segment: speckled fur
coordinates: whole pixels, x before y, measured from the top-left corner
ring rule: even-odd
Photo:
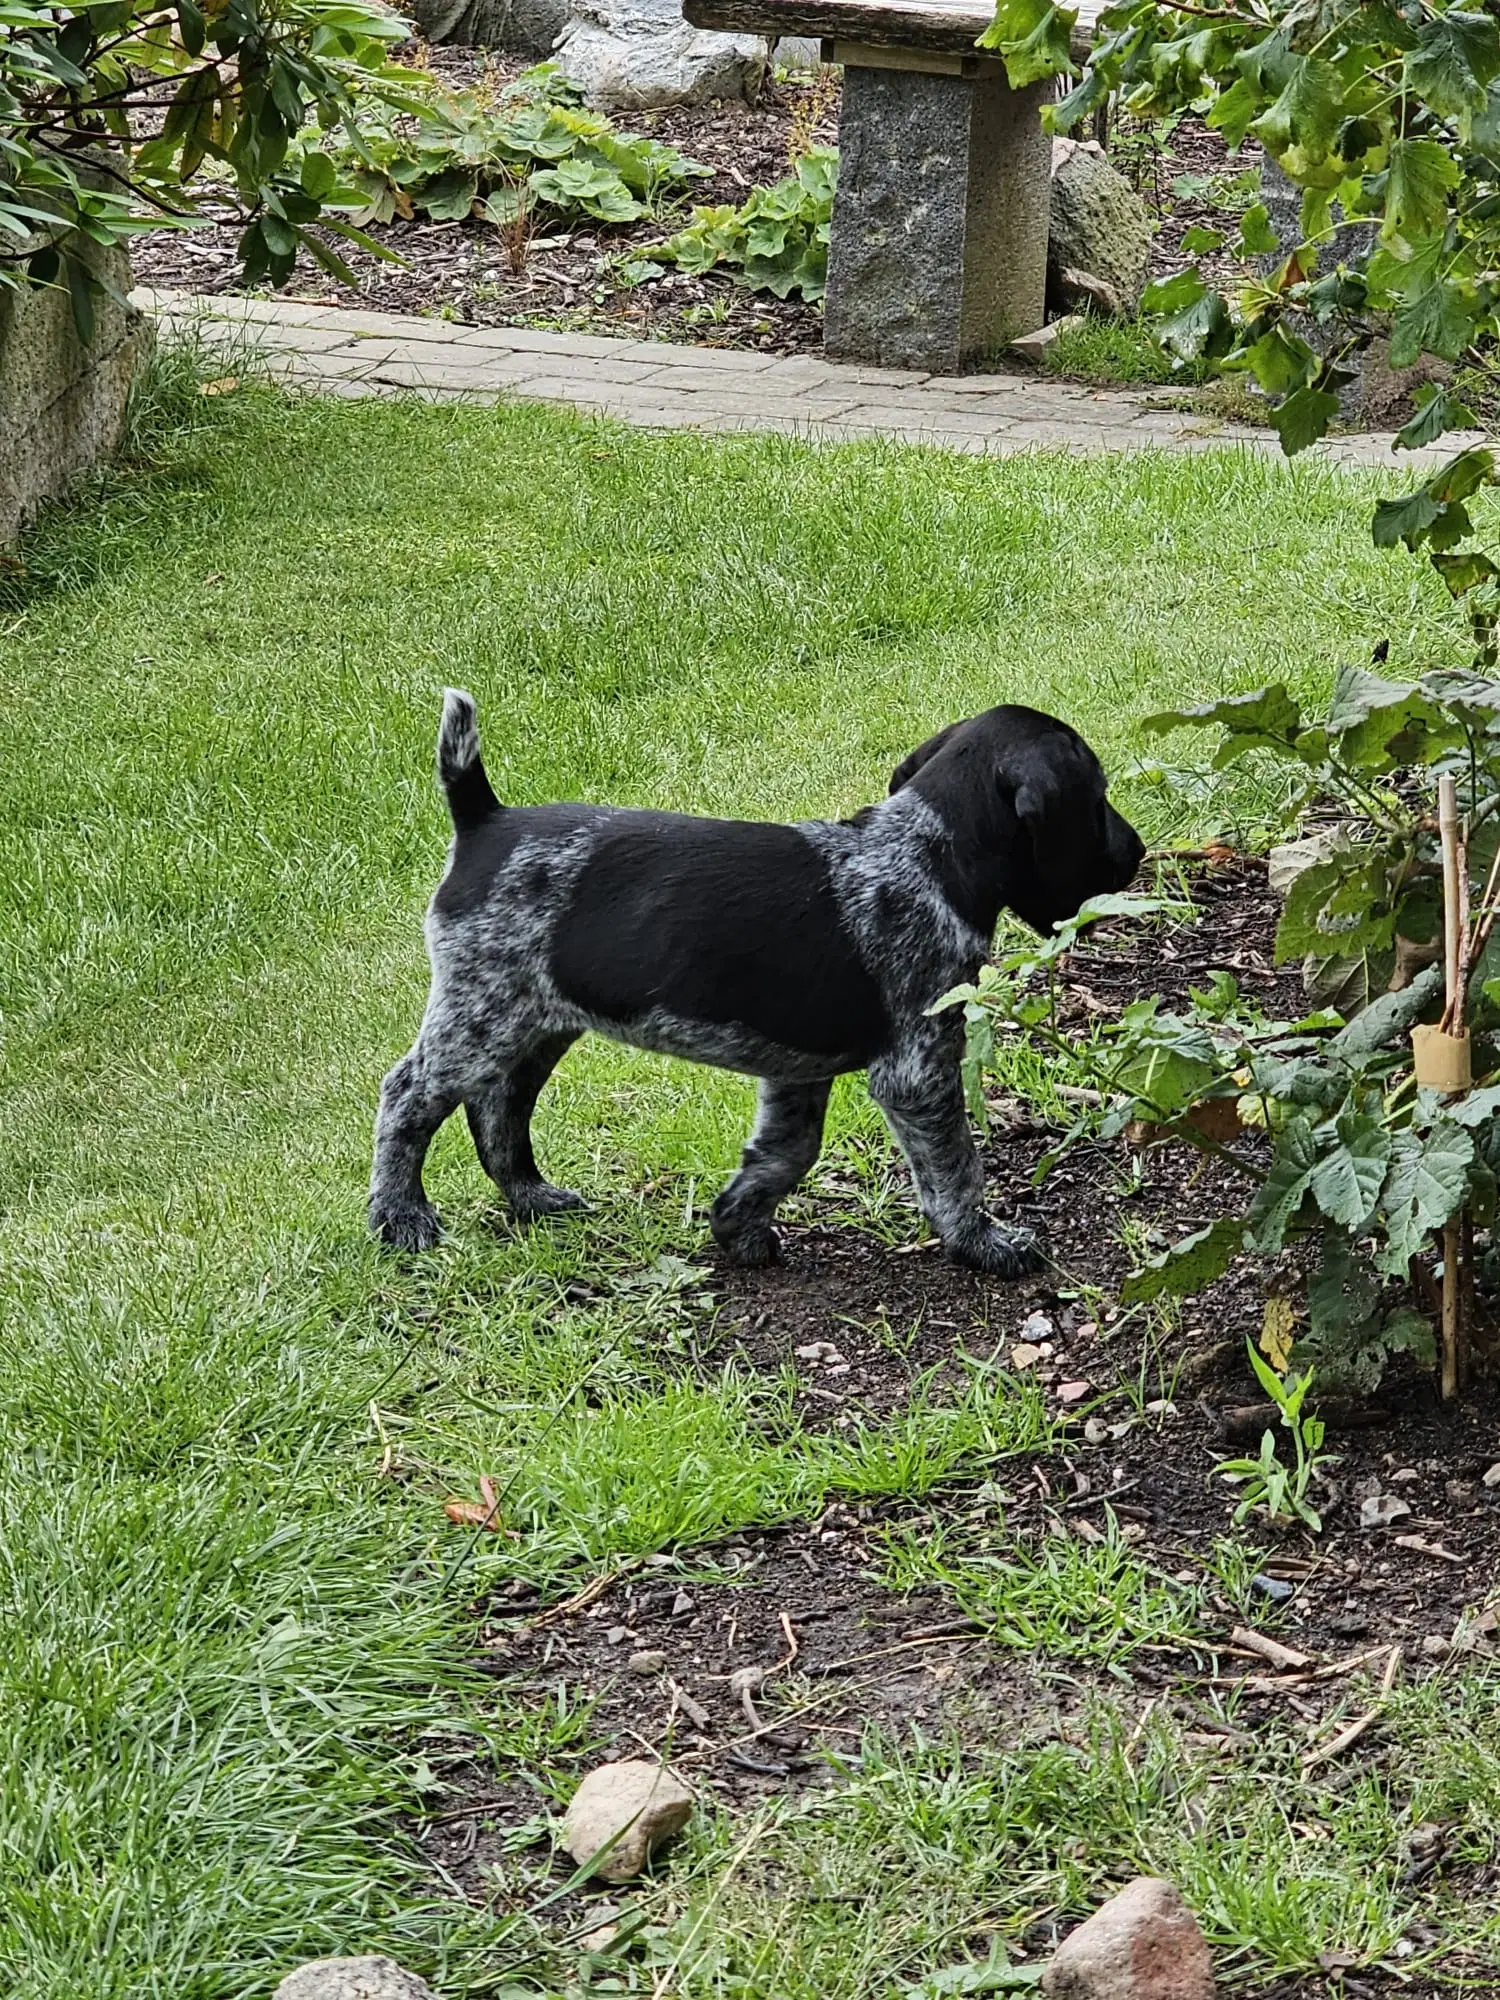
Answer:
[[[555,808],[543,832],[519,839],[473,894],[433,901],[424,927],[433,977],[420,1034],[382,1083],[369,1208],[371,1229],[389,1245],[418,1250],[437,1242],[441,1224],[423,1188],[422,1165],[437,1127],[463,1103],[483,1166],[521,1221],[584,1206],[579,1196],[546,1182],[533,1155],[529,1124],[539,1092],[564,1052],[587,1030],[639,1047],[759,1077],[760,1109],[739,1170],[711,1209],[714,1239],[738,1262],[765,1263],[777,1255],[773,1213],[817,1158],[832,1078],[866,1065],[870,1089],[907,1156],[923,1213],[954,1258],[1009,1278],[1034,1267],[1039,1252],[1028,1233],[999,1226],[984,1212],[982,1171],[969,1128],[960,1080],[962,1017],[926,1011],[944,991],[975,976],[991,940],[954,909],[938,877],[953,830],[922,796],[903,788],[848,822],[803,822],[796,829],[820,856],[845,936],[878,989],[891,1031],[874,1057],[785,1047],[742,1025],[683,1017],[654,1006],[626,1020],[585,1012],[558,988],[553,953],[587,863],[618,814],[598,807]],[[464,830],[501,811],[483,774],[472,699],[449,690],[440,733],[438,763],[457,829],[445,885],[454,874]]]

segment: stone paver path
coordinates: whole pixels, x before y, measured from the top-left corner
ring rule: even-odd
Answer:
[[[827,440],[879,437],[1003,455],[1037,447],[1085,453],[1147,447],[1192,452],[1233,443],[1277,454],[1275,434],[1164,407],[1165,393],[1093,388],[1020,373],[945,377],[828,362],[817,356],[781,358],[748,351],[496,327],[467,327],[435,319],[349,310],[295,301],[141,292],[136,300],[158,318],[165,333],[189,327],[229,350],[253,348],[279,375],[309,387],[346,397],[414,392],[437,399],[493,400],[510,397],[559,403],[653,428],[711,431],[771,430]],[[1430,454],[1392,452],[1389,432],[1327,439],[1316,454],[1349,465],[1387,467],[1408,475]]]

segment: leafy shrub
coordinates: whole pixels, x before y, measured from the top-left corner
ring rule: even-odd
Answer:
[[[837,149],[813,146],[797,163],[794,174],[767,189],[755,189],[741,206],[696,207],[691,225],[654,249],[650,256],[689,275],[721,267],[729,269],[743,285],[785,298],[796,292],[812,303],[822,298],[826,287],[828,248],[838,162]]]
[[[305,127],[354,121],[356,84],[366,95],[390,86],[386,49],[406,31],[395,15],[370,0],[105,0],[69,7],[33,0],[0,0],[0,286],[66,282],[81,330],[88,333],[99,283],[83,253],[87,244],[111,245],[144,228],[196,215],[192,185],[211,176],[216,196],[235,198],[242,218],[240,249],[247,279],[283,283],[301,249],[343,269],[310,223],[362,241],[350,223],[326,212],[337,175],[325,159],[298,155],[294,143]]]
[[[1321,1380],[1363,1390],[1375,1386],[1391,1353],[1433,1349],[1430,1324],[1398,1295],[1442,1229],[1463,1211],[1482,1229],[1494,1222],[1500,1155],[1500,1083],[1452,1103],[1413,1082],[1407,1030],[1439,1011],[1440,858],[1431,792],[1436,773],[1454,775],[1465,816],[1475,962],[1465,967],[1477,1029],[1500,1022],[1500,943],[1484,929],[1500,870],[1500,682],[1474,671],[1434,671],[1404,682],[1349,667],[1340,671],[1326,717],[1312,721],[1283,685],[1147,719],[1156,733],[1190,724],[1219,730],[1216,769],[1253,754],[1292,771],[1292,814],[1314,802],[1335,815],[1291,885],[1275,943],[1277,962],[1302,959],[1311,984],[1340,1002],[1296,1022],[1267,1020],[1223,974],[1181,1009],[1143,998],[1077,1046],[1055,1019],[1055,969],[1088,913],[1041,945],[1007,955],[943,1004],[965,1004],[970,1024],[970,1076],[992,1055],[997,1029],[1037,1044],[1103,1100],[1076,1122],[1063,1147],[1093,1130],[1111,1138],[1143,1122],[1213,1155],[1244,1194],[1226,1217],[1155,1258],[1127,1284],[1127,1298],[1195,1294],[1244,1253],[1272,1261],[1296,1243],[1314,1250],[1305,1296],[1306,1330],[1295,1357],[1317,1365]],[[1091,906],[1095,914],[1148,911],[1157,906],[1117,897]]]
[[[526,207],[539,204],[564,215],[623,225],[652,213],[663,196],[712,172],[652,138],[618,132],[608,119],[583,109],[580,94],[551,64],[541,64],[493,95],[481,89],[456,91],[428,82],[421,97],[400,107],[377,108],[362,120],[360,132],[337,149],[333,158],[357,205],[353,219],[362,224],[425,213],[435,220],[461,220],[474,213],[504,226]]]

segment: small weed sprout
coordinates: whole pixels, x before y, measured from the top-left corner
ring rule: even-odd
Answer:
[[[1280,1422],[1292,1439],[1294,1462],[1288,1467],[1279,1457],[1275,1432],[1269,1429],[1263,1434],[1259,1456],[1222,1461],[1215,1469],[1217,1474],[1243,1481],[1244,1494],[1234,1513],[1235,1524],[1242,1524],[1258,1508],[1264,1508],[1272,1522],[1300,1522],[1317,1535],[1322,1531],[1322,1519],[1307,1497],[1315,1477],[1326,1467],[1338,1462],[1335,1456],[1319,1452],[1326,1432],[1323,1421],[1303,1408],[1314,1377],[1311,1370],[1295,1378],[1282,1379],[1247,1340],[1247,1351],[1256,1376],[1276,1407]]]

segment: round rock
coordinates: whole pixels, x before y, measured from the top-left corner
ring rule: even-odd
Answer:
[[[644,1760],[631,1760],[600,1766],[586,1776],[568,1808],[563,1827],[563,1847],[581,1867],[600,1857],[590,1872],[610,1881],[623,1881],[640,1873],[652,1853],[682,1830],[693,1810],[693,1794],[670,1770]]]
[[[438,2000],[434,1992],[422,1978],[410,1973],[385,1956],[326,1958],[306,1963],[286,1975],[275,1990],[274,2000]]]
[[[1137,1878],[1065,1939],[1043,1975],[1042,1992],[1052,2000],[1213,2000],[1215,1985],[1208,1946],[1195,1919],[1172,1882],[1154,1878]]]

